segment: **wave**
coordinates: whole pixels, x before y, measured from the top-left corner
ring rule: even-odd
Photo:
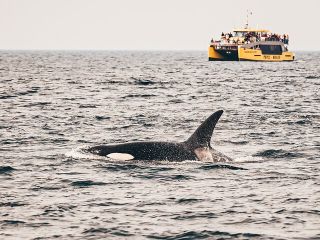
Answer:
[[[96,114],[95,119],[100,121],[101,120],[108,120],[112,118],[109,116],[105,116],[97,115]]]
[[[222,169],[239,170],[248,170],[248,169],[240,167],[230,165],[220,164],[209,164],[211,165],[206,165],[199,167],[199,169],[206,170],[218,169]]]
[[[4,221],[0,221],[0,223],[4,224],[5,225],[16,225],[25,224],[26,222],[18,220],[2,220]]]
[[[130,78],[134,80],[134,84],[139,85],[151,85],[155,84],[155,82],[151,80],[147,79],[140,79],[132,77]]]
[[[197,212],[185,211],[187,212],[182,212],[177,216],[172,217],[172,219],[177,220],[186,220],[197,219],[201,218],[206,219],[216,218],[218,217],[217,214],[210,211],[202,212]]]
[[[153,239],[162,239],[171,240],[176,239],[174,240],[191,239],[206,239],[211,238],[215,239],[219,238],[220,239],[224,239],[228,238],[229,239],[233,239],[237,238],[242,239],[259,237],[263,236],[259,234],[247,233],[234,233],[218,231],[211,231],[206,230],[202,231],[185,231],[181,233],[175,234],[152,235],[147,235],[147,237]]]
[[[126,237],[133,236],[133,234],[132,234],[127,231],[121,229],[115,228],[117,227],[111,228],[103,228],[99,227],[101,228],[91,228],[84,231],[83,232],[84,234],[89,235],[101,235],[101,234],[105,236],[106,234],[111,236]]]
[[[0,166],[0,174],[6,174],[12,172],[12,171],[17,170],[9,166]]]
[[[179,204],[189,204],[203,201],[204,200],[193,198],[182,198],[175,201]]]
[[[17,207],[29,205],[30,204],[19,202],[13,202],[9,201],[11,202],[0,202],[0,207],[12,207],[10,208],[14,207]]]
[[[152,94],[129,94],[127,95],[122,97],[123,99],[130,98],[146,98],[155,97],[158,95]]]
[[[107,185],[107,183],[101,182],[97,182],[89,180],[81,180],[77,181],[73,181],[71,184],[72,186],[79,187],[85,187],[96,186]]]
[[[83,145],[85,146],[80,146],[76,148],[75,148],[70,151],[66,153],[65,154],[66,157],[74,159],[79,159],[96,160],[104,160],[107,158],[91,154],[91,153],[86,152],[86,148],[87,150],[89,146],[87,145]]]
[[[296,152],[290,152],[285,150],[279,149],[267,149],[269,150],[264,150],[257,153],[252,156],[256,157],[271,158],[290,158],[288,159],[303,157],[304,155],[304,154]]]
[[[241,156],[243,157],[238,157],[233,159],[233,162],[248,163],[257,162],[262,161],[262,158],[261,157],[253,156]]]
[[[320,76],[313,75],[309,75],[309,76],[304,77],[307,79],[320,79]]]

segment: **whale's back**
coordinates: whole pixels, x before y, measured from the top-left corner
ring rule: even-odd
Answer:
[[[188,148],[184,143],[159,142],[132,142],[128,143],[109,145],[102,145],[93,147],[89,149],[89,152],[102,156],[107,156],[114,153],[123,154],[128,154],[132,156],[136,160],[162,160],[175,161],[190,160],[194,160],[196,156],[193,151]]]

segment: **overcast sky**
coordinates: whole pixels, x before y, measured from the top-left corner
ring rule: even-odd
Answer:
[[[235,27],[244,27],[247,9],[253,12],[249,22],[251,26],[266,28],[273,32],[288,33],[290,37],[290,48],[294,50],[320,50],[320,16],[319,12],[320,6],[320,0],[266,0],[262,1],[254,0],[154,0],[0,0],[0,49],[83,49],[128,50],[206,50],[211,37],[218,38],[222,31],[230,31]]]

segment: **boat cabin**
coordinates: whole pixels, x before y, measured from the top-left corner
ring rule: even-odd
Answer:
[[[241,48],[244,48],[244,50],[248,49],[257,50],[261,50],[261,53],[264,54],[280,55],[284,52],[287,52],[288,50],[284,43],[282,42],[269,41],[265,41],[263,42],[255,42],[247,44],[241,46]]]

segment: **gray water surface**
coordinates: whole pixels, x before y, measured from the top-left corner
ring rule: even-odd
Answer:
[[[297,61],[284,63],[239,62],[208,62],[206,52],[37,52],[1,51],[0,59],[0,239],[116,239],[120,238],[139,239],[320,239],[320,92],[320,53],[297,53]],[[194,161],[178,162],[144,162],[138,161],[114,162],[82,152],[85,147],[101,144],[144,140],[165,141],[185,141],[207,116],[220,109],[225,111],[215,129],[212,146],[235,160],[231,163],[202,163]]]

